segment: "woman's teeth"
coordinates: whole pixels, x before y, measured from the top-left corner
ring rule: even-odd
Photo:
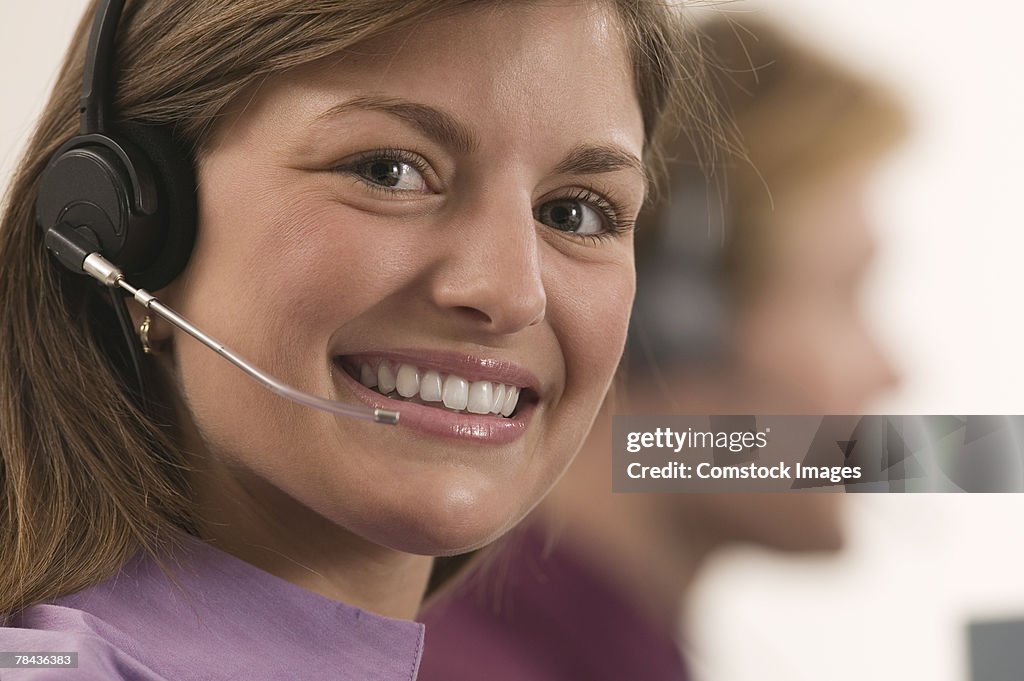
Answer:
[[[404,399],[417,398],[423,402],[440,402],[449,410],[466,411],[476,414],[499,414],[507,418],[515,411],[520,393],[519,387],[485,381],[470,382],[453,374],[445,376],[434,370],[422,370],[415,366],[407,364],[394,365],[382,360],[375,371],[367,362],[360,365],[359,380],[364,386],[374,389],[384,395],[393,397],[395,392]]]

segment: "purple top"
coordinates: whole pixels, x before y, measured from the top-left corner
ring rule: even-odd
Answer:
[[[546,547],[543,530],[533,528],[506,540],[499,553],[479,574],[473,574],[422,616],[427,626],[427,639],[419,681],[478,681],[481,669],[487,669],[487,681],[621,681],[628,678],[649,681],[685,681],[688,677],[679,647],[672,634],[661,629],[644,616],[618,590],[566,546]]]
[[[423,624],[381,617],[303,589],[185,534],[184,550],[166,563],[181,588],[172,583],[153,561],[141,553],[109,580],[67,596],[28,608],[6,628],[0,628],[0,652],[78,653],[78,669],[0,669],[3,681],[221,681],[275,681],[298,678],[308,681],[409,681],[416,678],[423,644]]]

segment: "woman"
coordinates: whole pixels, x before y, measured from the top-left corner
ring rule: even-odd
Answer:
[[[433,556],[473,550],[507,531],[540,499],[575,454],[598,409],[621,355],[634,284],[631,227],[643,201],[659,120],[685,70],[674,14],[658,2],[512,3],[248,0],[227,3],[150,0],[128,3],[118,29],[116,114],[119,120],[170,126],[197,171],[197,237],[185,271],[156,295],[267,372],[314,395],[401,411],[402,423],[393,428],[312,411],[257,388],[238,370],[132,301],[132,321],[150,355],[144,363],[146,402],[134,398],[113,315],[96,285],[55,269],[32,217],[41,172],[59,145],[74,133],[89,16],[84,20],[14,182],[2,228],[0,402],[3,497],[0,607],[11,627],[0,630],[0,650],[79,651],[78,670],[11,678],[284,678],[412,678],[418,663],[423,631],[411,619],[424,593]]]

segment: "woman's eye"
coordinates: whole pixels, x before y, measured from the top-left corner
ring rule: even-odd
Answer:
[[[587,235],[594,234],[600,234],[607,231],[606,218],[601,212],[585,202],[573,199],[559,199],[545,203],[539,207],[537,218],[540,222],[561,231]]]
[[[419,170],[409,163],[399,160],[384,158],[374,158],[359,163],[353,167],[353,171],[364,180],[374,185],[397,191],[425,192],[429,190],[428,184]]]

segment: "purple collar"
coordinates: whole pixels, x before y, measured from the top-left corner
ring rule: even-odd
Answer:
[[[120,678],[142,679],[278,681],[287,678],[330,681],[409,681],[416,678],[423,642],[423,624],[383,617],[305,590],[186,534],[183,549],[166,563],[173,581],[147,556],[140,554],[110,579],[76,593],[26,610],[12,625],[21,628],[27,644],[50,640],[84,647],[79,661],[83,671],[93,663],[137,670]],[[8,646],[19,641],[16,630],[0,629],[0,641]],[[40,638],[40,632],[63,632],[60,638]],[[88,660],[89,656],[110,656],[110,660]]]

